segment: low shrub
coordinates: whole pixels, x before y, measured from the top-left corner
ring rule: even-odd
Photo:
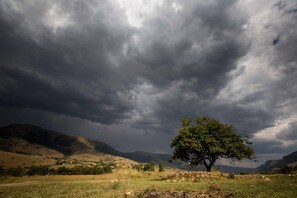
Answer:
[[[161,172],[165,171],[165,170],[162,163],[160,163],[158,167],[159,168],[159,172]]]
[[[27,170],[23,167],[19,166],[10,168],[6,169],[3,169],[3,175],[6,175],[4,176],[8,175],[15,176],[17,177],[25,175],[26,171]]]
[[[46,175],[51,174],[53,170],[49,168],[51,167],[46,165],[42,165],[36,166],[38,165],[33,165],[29,167],[26,171],[26,175]]]
[[[0,166],[0,175],[3,176],[16,176],[31,175],[29,176],[36,175],[97,175],[107,173],[111,173],[113,168],[109,165],[99,166],[76,166],[72,168],[68,168],[63,166],[57,169],[49,168],[51,167],[46,165],[42,165],[36,166],[38,165],[33,165],[29,167],[23,167],[19,166],[11,168],[6,169],[2,166]]]
[[[278,173],[286,174],[290,174],[296,171],[297,171],[297,166],[293,167],[289,166],[284,166],[280,168],[277,172]]]
[[[232,173],[228,175],[227,178],[230,179],[235,179],[235,175]]]
[[[155,165],[152,161],[151,163],[147,163],[135,165],[132,166],[132,169],[135,169],[139,171],[146,171],[150,172],[151,171],[155,171],[154,167]]]

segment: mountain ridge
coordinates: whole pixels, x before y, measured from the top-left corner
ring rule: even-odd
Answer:
[[[272,160],[268,160],[263,164],[259,166],[254,170],[257,172],[271,172],[281,168],[281,167],[288,166],[297,166],[297,151],[294,152],[289,154],[282,157],[282,159]]]
[[[168,154],[157,154],[146,152],[141,151],[129,152],[122,152],[116,149],[110,145],[104,142],[97,140],[91,140],[81,136],[73,136],[69,135],[59,132],[51,130],[45,129],[41,127],[30,124],[11,124],[13,125],[4,126],[0,127],[0,144],[1,142],[0,150],[9,151],[27,154],[21,150],[15,150],[15,145],[9,145],[9,142],[18,139],[18,143],[23,141],[23,144],[30,144],[43,146],[48,148],[54,150],[58,151],[65,155],[68,155],[84,153],[89,153],[94,154],[98,152],[108,154],[125,158],[133,160],[142,163],[149,162],[153,161],[157,163],[161,163],[168,166],[174,166],[167,161],[172,157]]]

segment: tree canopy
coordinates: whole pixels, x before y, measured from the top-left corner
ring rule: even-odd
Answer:
[[[234,160],[241,160],[247,158],[252,159],[254,155],[253,149],[249,146],[251,143],[248,138],[235,133],[235,129],[230,125],[220,123],[219,121],[208,117],[197,117],[194,121],[190,118],[182,118],[182,127],[179,131],[178,135],[173,139],[171,143],[171,147],[174,148],[172,160],[179,159],[186,162],[190,163],[190,165],[204,165],[208,171],[210,171],[216,160],[220,158],[228,158]]]

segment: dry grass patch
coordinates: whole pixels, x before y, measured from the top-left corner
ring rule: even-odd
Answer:
[[[41,165],[53,165],[55,164],[55,160],[51,158],[46,156],[34,155],[27,155],[15,153],[0,151],[1,161],[3,166],[8,168],[11,167],[22,166]]]

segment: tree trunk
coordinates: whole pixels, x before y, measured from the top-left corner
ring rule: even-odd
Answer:
[[[213,164],[211,162],[208,164],[204,159],[204,165],[206,168],[207,172],[210,172]]]

